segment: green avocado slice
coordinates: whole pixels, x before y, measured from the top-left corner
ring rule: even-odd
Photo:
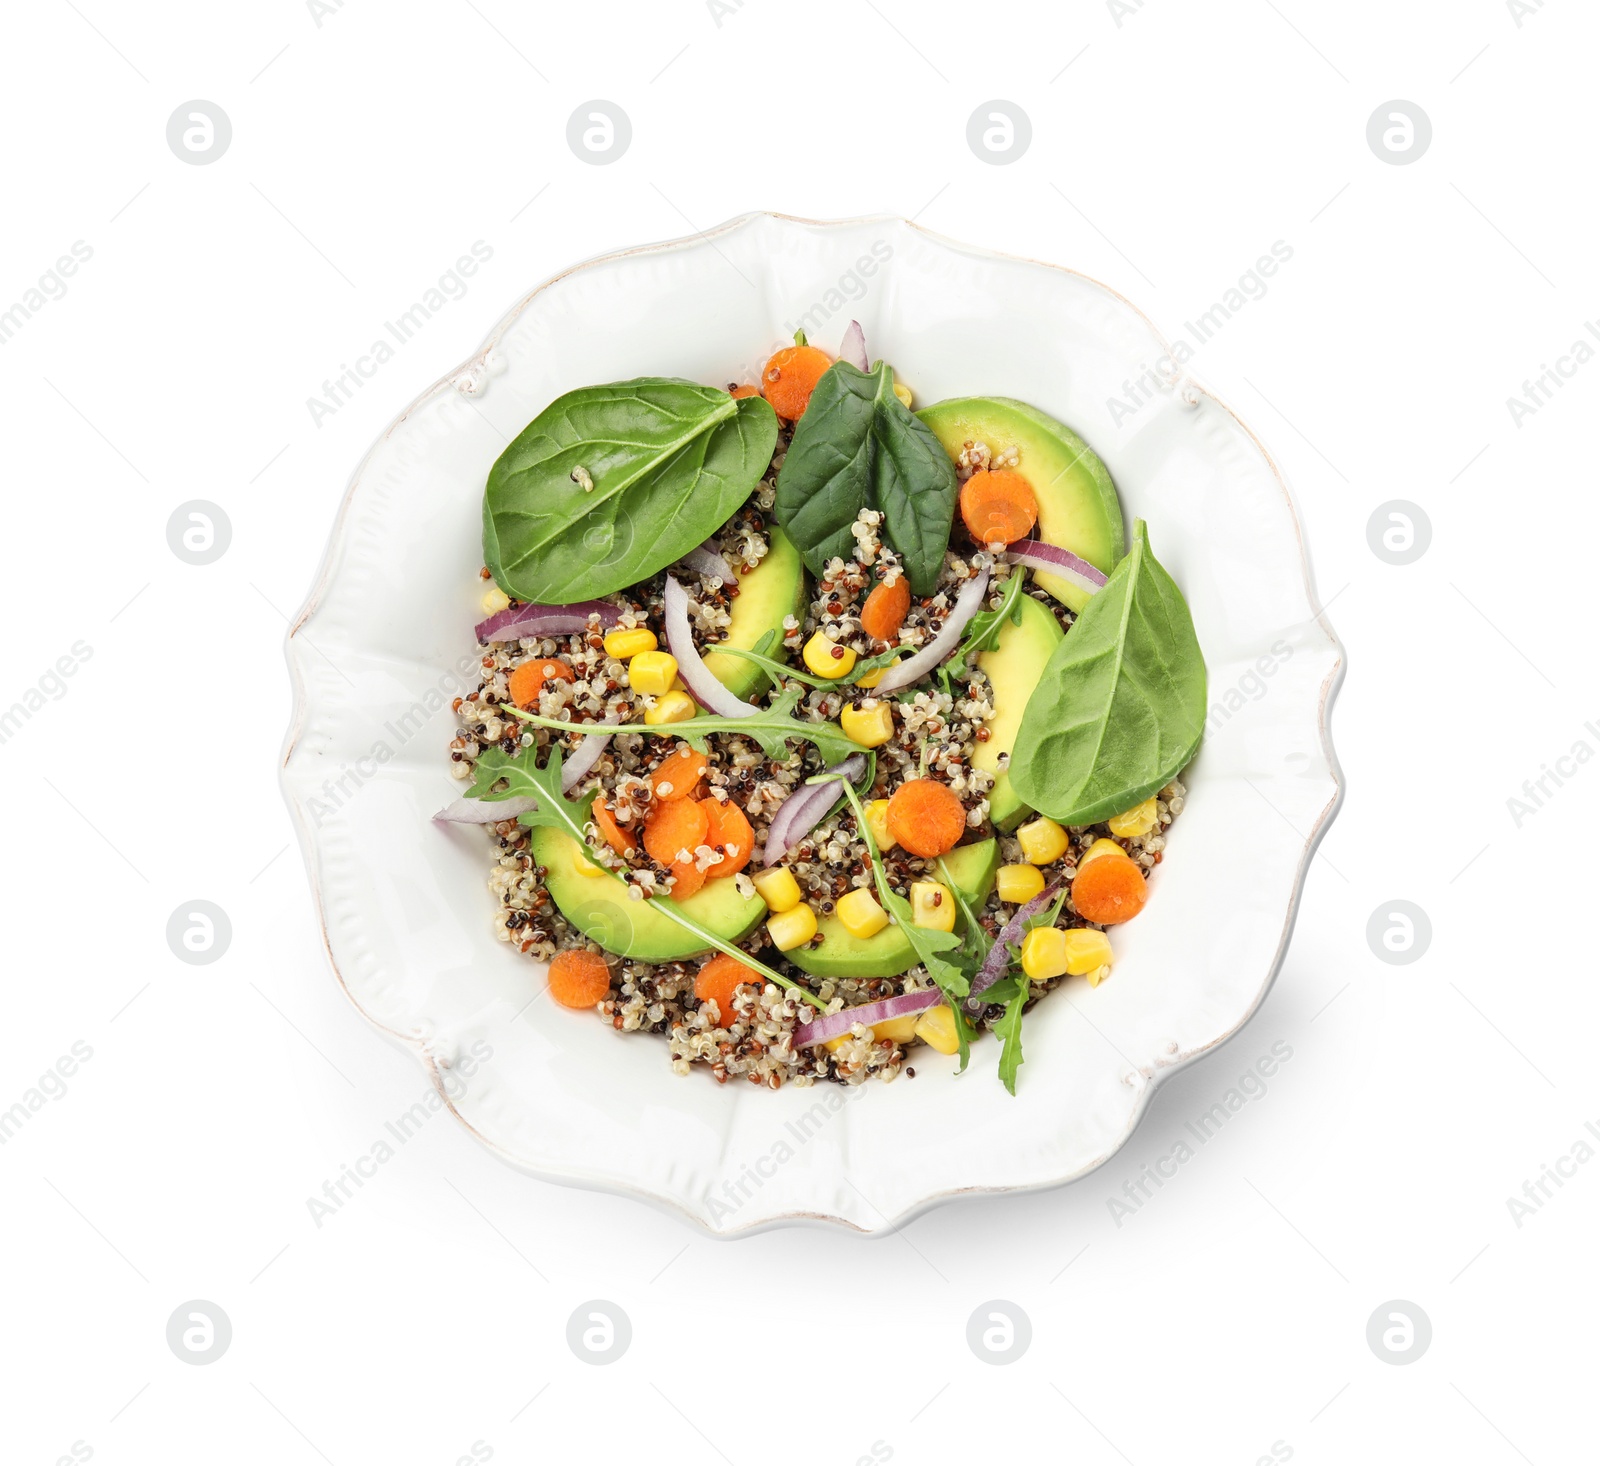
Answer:
[[[1011,754],[1032,692],[1039,683],[1056,645],[1065,635],[1050,608],[1025,594],[1018,601],[1019,621],[1005,620],[993,648],[979,654],[978,665],[990,682],[994,714],[988,725],[989,739],[974,746],[972,766],[999,775],[990,793],[990,819],[998,829],[1010,829],[1029,811],[1012,786],[1010,775],[1002,766],[1002,758]]]
[[[784,661],[784,620],[790,614],[803,619],[806,600],[804,564],[797,549],[782,529],[771,527],[768,553],[751,573],[737,578],[739,594],[732,602],[729,628],[722,644],[753,650],[768,631],[776,632],[776,642],[765,654],[772,660]],[[757,663],[707,648],[704,657],[705,665],[720,682],[741,699],[748,700],[764,692],[771,683],[767,674]]]

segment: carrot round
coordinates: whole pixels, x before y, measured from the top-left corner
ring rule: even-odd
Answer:
[[[770,358],[762,374],[762,393],[779,416],[792,421],[798,419],[804,412],[817,382],[833,363],[833,358],[818,348],[807,345],[782,348]]]
[[[716,954],[701,967],[696,977],[694,989],[696,998],[702,1003],[715,1000],[719,1011],[719,1026],[726,1028],[734,1021],[735,1013],[733,998],[738,987],[752,983],[759,984],[761,980],[755,972],[744,964],[724,954]]]
[[[698,892],[707,880],[707,872],[700,869],[693,858],[687,861],[674,860],[670,863],[669,868],[674,878],[674,884],[670,894],[675,898],[684,899]]]
[[[709,765],[706,755],[696,752],[686,744],[680,744],[673,754],[664,759],[650,777],[655,800],[663,802],[682,800],[692,795]]]
[[[593,1007],[608,995],[611,979],[608,965],[603,957],[586,949],[559,951],[549,963],[548,984],[551,996],[559,1003],[570,1008]]]
[[[889,833],[897,843],[922,858],[934,858],[955,848],[966,828],[966,812],[959,798],[949,786],[932,779],[920,778],[903,783],[891,796],[886,816]]]
[[[753,844],[753,830],[743,811],[730,801],[725,803],[710,798],[700,804],[708,813],[708,829],[706,843],[722,854],[723,859],[706,872],[712,878],[731,876],[744,868],[750,860]]]
[[[884,642],[892,641],[898,634],[910,607],[911,599],[908,581],[902,573],[893,583],[880,582],[869,594],[860,614],[862,629],[867,635]]]
[[[693,800],[674,800],[654,806],[645,822],[644,845],[651,857],[664,866],[670,866],[679,859],[679,851],[688,851],[692,855],[696,847],[705,843],[709,824],[706,811]]]
[[[573,671],[564,661],[552,658],[536,658],[519,664],[512,672],[508,685],[510,698],[517,707],[527,709],[535,704],[545,682],[558,679],[573,680]]]
[[[591,806],[591,815],[601,834],[611,848],[620,855],[626,855],[637,849],[638,842],[632,832],[621,826],[604,802],[604,795],[596,793]]]
[[[1125,855],[1108,853],[1081,865],[1071,887],[1072,902],[1079,915],[1102,926],[1129,921],[1141,911],[1147,899],[1148,889],[1145,877],[1137,863]]]
[[[1010,470],[980,470],[967,480],[960,493],[960,511],[964,523],[974,539],[981,543],[1003,542],[1008,544],[1027,537],[1038,520],[1038,503],[1031,484],[1020,474]]]
[[[759,389],[752,385],[740,385],[730,389],[730,396],[736,400],[760,395]]]

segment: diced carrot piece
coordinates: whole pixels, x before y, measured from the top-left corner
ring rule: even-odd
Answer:
[[[702,1003],[716,1001],[719,1012],[718,1025],[726,1029],[735,1019],[733,1000],[736,990],[744,984],[760,984],[761,979],[751,968],[731,957],[719,953],[707,961],[698,971],[694,989],[696,998]]]
[[[1144,874],[1136,862],[1125,855],[1108,853],[1081,864],[1070,888],[1073,906],[1084,919],[1102,925],[1116,924],[1130,920],[1142,910],[1147,900],[1148,888]]]
[[[896,842],[913,853],[924,858],[933,858],[948,852],[958,844],[966,828],[966,812],[959,798],[950,787],[934,779],[918,778],[900,785],[890,798],[886,818],[889,832]]]
[[[591,815],[601,834],[611,848],[620,855],[626,855],[636,850],[638,846],[637,838],[619,823],[605,804],[604,795],[597,792],[591,806]]]
[[[695,751],[687,744],[680,744],[676,750],[661,763],[650,777],[655,800],[662,802],[679,800],[691,796],[709,765],[707,756]]]
[[[869,594],[860,614],[862,629],[867,635],[884,642],[894,641],[910,608],[911,599],[908,581],[902,573],[893,583],[880,582]]]
[[[762,376],[762,393],[780,417],[793,421],[802,415],[820,378],[833,364],[833,358],[815,346],[797,346],[782,348],[769,359]]]
[[[708,877],[708,872],[700,869],[693,858],[687,861],[676,860],[670,863],[669,868],[674,878],[674,882],[670,895],[680,900],[693,895],[703,887]]]
[[[1027,479],[1014,470],[981,470],[970,477],[960,492],[960,511],[964,523],[975,540],[982,544],[1000,542],[1008,544],[1027,537],[1038,520],[1038,504],[1033,488]]]
[[[562,660],[551,658],[536,658],[519,664],[512,672],[508,684],[510,699],[517,707],[527,709],[535,704],[545,682],[558,679],[573,680],[573,670]]]
[[[548,984],[551,996],[560,1004],[572,1008],[592,1007],[606,998],[610,988],[610,970],[603,956],[585,949],[559,951],[549,963]]]
[[[730,396],[736,400],[746,398],[754,397],[759,395],[759,389],[752,385],[738,385],[730,390]]]
[[[750,860],[753,846],[753,830],[743,811],[731,801],[725,802],[709,799],[700,802],[708,815],[708,831],[705,842],[723,855],[723,859],[706,872],[712,878],[731,876],[744,868]]]
[[[688,851],[691,857],[696,847],[705,843],[708,829],[708,817],[703,807],[692,800],[683,799],[659,803],[650,812],[645,822],[644,845],[650,856],[663,866],[670,866],[679,859],[679,851]]]

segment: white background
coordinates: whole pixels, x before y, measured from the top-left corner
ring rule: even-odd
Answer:
[[[7,820],[3,1111],[78,1042],[93,1056],[0,1147],[5,1269],[0,1451],[7,1462],[304,1462],[445,1465],[467,1458],[765,1462],[956,1461],[1020,1447],[1089,1463],[1413,1462],[1589,1460],[1600,1164],[1584,1164],[1518,1221],[1506,1203],[1600,1123],[1586,834],[1600,778],[1587,764],[1519,827],[1506,802],[1600,720],[1591,623],[1594,362],[1519,426],[1506,405],[1600,313],[1594,256],[1592,63],[1600,19],[1575,3],[1346,3],[919,4],[890,0],[708,6],[696,0],[554,8],[485,0],[323,6],[44,0],[7,16],[0,311],[81,239],[93,257],[0,347],[7,513],[0,709],[42,687],[44,705],[0,745]],[[634,1202],[550,1187],[511,1173],[442,1118],[318,1228],[306,1203],[425,1090],[420,1072],[366,1027],[329,975],[274,773],[289,706],[282,633],[309,586],[350,469],[400,407],[467,356],[515,298],[592,253],[690,232],[758,206],[817,217],[895,211],[959,239],[1076,266],[1124,291],[1174,337],[1280,239],[1294,257],[1189,365],[1260,433],[1295,484],[1321,593],[1351,658],[1333,729],[1350,793],[1312,871],[1290,959],[1263,1010],[1233,1045],[1168,1082],[1122,1154],[1066,1191],[946,1206],[879,1242],[808,1230],[717,1244]],[[317,425],[306,402],[480,239],[493,260],[346,405]],[[1259,1097],[1130,1217],[1107,1205],[1275,1042],[1294,1052]],[[198,897],[229,913],[232,945],[212,966],[181,964],[164,938],[169,913]],[[568,1315],[596,1297],[627,1312],[633,1345],[615,1365],[585,1365],[566,1345]],[[1420,162],[1392,167],[1367,146],[1368,116],[1395,97],[1426,109],[1434,141]],[[621,105],[634,127],[626,155],[597,168],[566,146],[567,117],[592,97]],[[966,145],[968,116],[995,97],[1027,111],[1034,141],[1010,166],[985,164]],[[191,167],[167,147],[167,117],[191,98],[224,108],[234,139],[216,163]],[[1399,898],[1430,915],[1432,947],[1412,965],[1386,965],[1367,946],[1368,916]],[[167,517],[192,498],[225,507],[233,544],[203,569],[168,550]],[[1368,517],[1395,498],[1421,505],[1433,526],[1428,553],[1397,568],[1368,548]],[[1421,1307],[1434,1333],[1420,1361],[1396,1367],[1368,1348],[1368,1316],[1394,1298]],[[990,1298],[1027,1312],[1032,1348],[1005,1368],[974,1357],[966,1320]],[[228,1353],[197,1367],[167,1347],[168,1316],[198,1298],[232,1319]]]

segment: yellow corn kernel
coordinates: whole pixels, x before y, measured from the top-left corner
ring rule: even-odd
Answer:
[[[948,887],[938,882],[914,882],[910,889],[910,903],[912,908],[914,925],[928,929],[949,932],[954,929],[956,909],[954,899]]]
[[[638,654],[656,650],[658,643],[655,634],[646,628],[616,629],[606,634],[603,641],[605,652],[615,659],[625,661]]]
[[[897,842],[890,833],[888,827],[887,814],[890,800],[885,799],[877,799],[868,802],[864,807],[869,831],[881,854],[894,848]]]
[[[1063,931],[1066,972],[1072,975],[1091,975],[1103,967],[1108,969],[1113,960],[1113,953],[1109,939],[1104,932],[1086,928]]]
[[[869,690],[876,687],[889,668],[882,666],[863,674],[853,685],[860,688]]]
[[[769,937],[775,947],[782,951],[792,950],[809,941],[817,933],[817,920],[813,908],[804,901],[786,910],[770,915],[767,926]]]
[[[1112,968],[1108,965],[1097,968],[1085,975],[1091,987],[1096,988],[1107,978],[1111,975]]]
[[[903,406],[910,409],[912,401],[912,394],[909,388],[896,379],[893,384],[893,390],[896,397]]]
[[[762,871],[753,877],[753,883],[758,893],[771,911],[777,913],[788,911],[799,905],[801,900],[801,891],[793,875],[787,867],[778,866]]]
[[[852,671],[856,660],[856,653],[851,649],[840,646],[819,629],[807,642],[803,650],[803,659],[807,667],[817,676],[828,679],[840,678]]]
[[[954,1016],[948,1005],[941,1004],[927,1010],[920,1015],[914,1030],[915,1034],[938,1052],[946,1055],[955,1053],[959,1046]]]
[[[888,702],[870,699],[861,707],[848,706],[840,711],[840,724],[845,734],[862,747],[875,748],[887,742],[895,735],[892,711]]]
[[[1122,838],[1136,838],[1149,832],[1158,822],[1157,800],[1152,796],[1140,804],[1111,818],[1108,825],[1113,835]]]
[[[1017,829],[1017,838],[1027,859],[1035,865],[1046,865],[1059,860],[1067,851],[1069,843],[1065,829],[1055,821],[1046,817],[1041,817]]]
[[[902,1045],[908,1042],[915,1036],[917,1024],[922,1015],[914,1013],[882,1021],[874,1025],[872,1031],[875,1039],[879,1041],[889,1040]]]
[[[687,693],[671,689],[665,694],[657,698],[654,706],[644,712],[644,722],[648,725],[656,726],[684,721],[696,716],[696,704]]]
[[[1042,893],[1045,884],[1043,875],[1037,866],[1030,864],[1017,864],[999,867],[996,878],[996,891],[1001,901],[1011,904],[1022,905]]]
[[[607,873],[606,869],[589,859],[578,845],[574,844],[572,848],[572,862],[578,874],[585,877],[604,877]]]
[[[510,601],[506,593],[497,585],[491,582],[483,594],[481,600],[481,605],[484,612],[488,614],[494,614],[509,607]]]
[[[1021,963],[1024,973],[1032,980],[1038,981],[1063,976],[1069,968],[1064,939],[1067,933],[1052,927],[1037,927],[1027,933],[1021,946]]]
[[[835,910],[840,922],[852,936],[862,939],[869,938],[885,928],[889,922],[888,915],[869,890],[859,888],[852,890],[838,900]]]
[[[1115,841],[1103,838],[1095,841],[1080,856],[1076,866],[1080,870],[1090,861],[1105,855],[1119,855],[1126,856],[1126,852]]]
[[[629,683],[634,691],[663,698],[670,691],[678,671],[678,662],[670,653],[652,650],[647,650],[634,654],[628,662]]]

